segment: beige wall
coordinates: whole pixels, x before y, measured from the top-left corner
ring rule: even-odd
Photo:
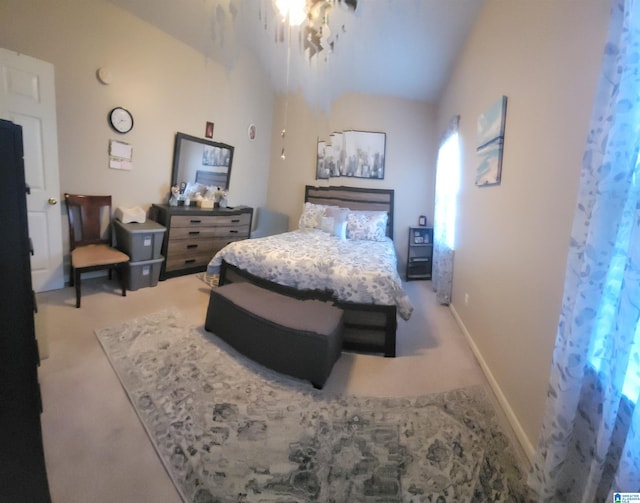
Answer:
[[[164,201],[170,185],[174,137],[178,131],[203,138],[206,120],[215,122],[214,140],[234,145],[235,151],[230,188],[230,204],[262,205],[265,201],[271,148],[271,130],[274,96],[258,63],[250,54],[243,54],[229,70],[110,3],[99,0],[1,0],[0,5],[0,46],[52,63],[55,67],[61,191],[84,193],[111,193],[115,206],[148,205]],[[108,139],[120,139],[133,145],[133,170],[129,172],[108,169]],[[111,130],[107,122],[107,111],[118,105],[128,108],[134,114],[135,126],[131,133],[121,136]],[[113,74],[113,83],[105,87],[96,78],[96,69],[107,66]],[[247,130],[249,123],[256,123],[258,133],[255,142],[248,141]],[[62,237],[67,241],[66,229]]]
[[[452,115],[459,114],[463,161],[455,259],[452,308],[462,323],[530,455],[535,444],[543,413],[552,352],[562,295],[565,263],[580,166],[606,33],[610,6],[608,0],[592,0],[552,2],[532,0],[517,2],[487,0],[438,108],[438,124],[442,129]],[[474,185],[476,120],[479,114],[501,95],[508,97],[502,182],[500,186],[478,188]]]
[[[404,277],[409,225],[417,225],[419,215],[427,215],[428,221],[432,223],[433,209],[434,171],[436,136],[434,107],[424,102],[388,97],[348,94],[333,102],[329,115],[309,108],[300,95],[281,96],[276,99],[272,137],[271,169],[269,179],[268,206],[289,215],[291,228],[297,228],[297,223],[302,209],[305,185],[344,185],[360,187],[395,189],[395,201],[394,238],[398,255],[400,272]],[[331,132],[348,130],[379,131],[386,133],[385,180],[371,180],[341,177],[322,180],[315,180],[317,138],[328,140]],[[288,110],[285,140],[279,136],[285,122],[284,108]],[[287,158],[282,160],[279,155],[284,144]]]

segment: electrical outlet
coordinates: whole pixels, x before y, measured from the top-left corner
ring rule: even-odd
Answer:
[[[464,303],[467,307],[469,303],[469,294],[467,293],[465,293],[464,298]]]

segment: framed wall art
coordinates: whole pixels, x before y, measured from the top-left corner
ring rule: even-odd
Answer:
[[[507,96],[502,96],[478,117],[477,126],[477,146],[476,150],[478,158],[477,163],[475,184],[478,186],[499,185],[501,181],[506,116],[507,100]]]
[[[348,177],[374,179],[384,179],[385,171],[386,133],[357,131],[332,132],[328,141],[318,139],[318,145],[316,171],[316,179],[327,179],[331,177]]]
[[[316,175],[316,179],[329,179],[330,175],[329,170],[327,166],[327,142],[318,140],[317,145],[317,154]]]
[[[212,122],[207,121],[206,123],[205,130],[205,137],[210,139],[213,138],[214,128],[214,123]]]

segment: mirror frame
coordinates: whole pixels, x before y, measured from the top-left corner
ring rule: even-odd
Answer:
[[[211,153],[213,153],[215,148],[221,149],[229,151],[228,166],[220,166],[210,165],[202,163],[202,169],[196,170],[196,172],[201,172],[205,174],[208,172],[215,173],[213,167],[227,167],[226,174],[226,182],[223,188],[222,184],[209,184],[199,181],[205,185],[213,185],[225,190],[229,190],[230,178],[234,153],[234,147],[226,144],[185,134],[177,131],[175,138],[171,186],[179,185],[182,182],[193,183],[198,180],[185,180],[181,170],[180,157],[183,150],[183,141],[188,141],[197,143],[203,145],[203,162],[207,146],[211,148]]]

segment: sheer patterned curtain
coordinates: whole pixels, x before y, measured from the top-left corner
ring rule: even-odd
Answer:
[[[460,163],[458,133],[459,115],[451,119],[440,145],[437,158],[434,219],[434,244],[432,282],[436,295],[437,301],[442,304],[449,304],[451,299],[454,248],[455,244],[455,225],[460,172]]]
[[[578,200],[573,226],[566,272],[564,297],[558,326],[545,414],[529,482],[538,493],[540,502],[613,502],[617,492],[640,492],[640,407],[636,406],[640,389],[640,168],[638,162],[640,147],[640,0],[614,0],[599,87],[592,115],[590,131],[583,160]]]

